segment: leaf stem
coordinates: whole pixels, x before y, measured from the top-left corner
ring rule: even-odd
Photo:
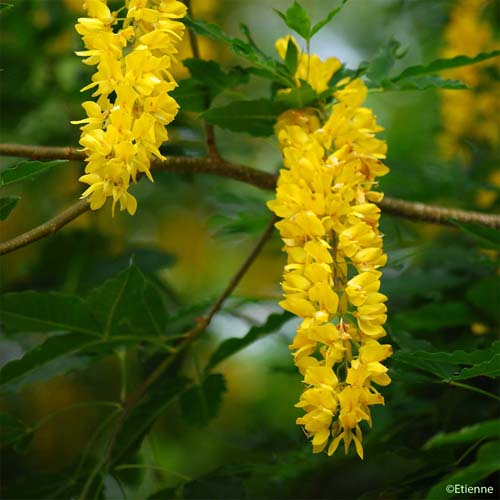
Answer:
[[[34,424],[28,427],[27,432],[34,432],[45,425],[49,421],[53,418],[65,413],[72,411],[76,409],[86,408],[101,407],[106,407],[118,409],[121,407],[119,403],[108,401],[91,401],[87,402],[83,402],[72,405],[50,413],[39,420]]]
[[[465,389],[471,391],[478,393],[498,401],[500,401],[500,397],[494,394],[474,386],[458,382],[451,380],[453,381],[447,381],[450,385]]]
[[[120,369],[120,401],[125,401],[127,393],[127,354],[125,350],[121,349],[116,352],[119,363]]]
[[[134,469],[142,469],[155,470],[167,473],[173,475],[182,479],[186,481],[190,481],[193,479],[186,475],[176,472],[164,467],[147,464],[122,464],[114,468],[114,471]]]

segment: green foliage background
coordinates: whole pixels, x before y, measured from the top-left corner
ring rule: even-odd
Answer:
[[[444,488],[448,484],[491,485],[498,496],[498,426],[499,325],[498,231],[472,226],[434,226],[383,215],[382,224],[389,261],[384,271],[383,292],[389,296],[388,332],[396,353],[389,362],[393,383],[383,391],[387,405],[373,411],[373,429],[366,433],[364,462],[353,455],[315,456],[295,420],[301,384],[287,349],[297,323],[277,307],[282,259],[276,234],[203,336],[170,366],[119,428],[120,402],[176,348],[183,333],[192,327],[226,285],[270,219],[264,202],[273,194],[234,181],[203,175],[178,175],[155,172],[155,185],[143,181],[133,190],[140,207],[134,218],[119,213],[112,220],[109,208],[83,216],[57,234],[2,258],[0,409],[3,498],[220,498],[453,498]],[[435,139],[440,127],[438,87],[453,85],[438,77],[422,80],[396,78],[404,68],[438,59],[442,30],[455,1],[351,0],[311,42],[312,51],[342,59],[352,69],[362,61],[373,61],[366,72],[373,86],[393,89],[370,95],[369,103],[386,129],[391,172],[380,185],[388,196],[474,210],[474,193],[483,186],[498,153],[472,141],[473,160],[468,165],[440,160]],[[177,96],[183,108],[169,132],[168,155],[204,155],[202,92],[207,85],[213,107],[203,116],[215,124],[220,151],[226,159],[275,173],[280,165],[278,148],[270,133],[275,113],[315,98],[306,87],[287,102],[272,101],[270,86],[286,82],[288,70],[233,39],[244,38],[237,24],[242,20],[263,52],[274,57],[273,40],[290,31],[270,7],[286,12],[289,2],[193,2],[193,15],[221,25],[222,34],[196,20],[188,23],[201,35],[201,56],[222,66],[191,59],[183,70]],[[1,142],[77,146],[79,130],[68,121],[82,117],[80,89],[92,74],[73,53],[82,43],[72,28],[79,14],[71,1],[18,0],[1,12]],[[76,162],[55,163],[37,176],[16,183],[9,180],[35,165],[9,170],[19,160],[2,158],[1,236],[4,241],[48,219],[78,197],[83,188],[77,181],[83,166]],[[315,22],[342,2],[315,0],[303,3]],[[263,123],[243,113],[261,110],[233,102],[259,98],[267,117]],[[498,18],[498,2],[488,6],[492,19]],[[408,52],[401,60],[397,44],[397,39]],[[480,323],[484,336],[471,332]],[[428,90],[394,90],[415,86]]]

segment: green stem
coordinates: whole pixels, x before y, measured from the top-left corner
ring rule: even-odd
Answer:
[[[123,464],[114,468],[114,471],[134,469],[140,469],[155,470],[167,473],[178,477],[186,481],[191,481],[192,478],[183,474],[173,471],[164,467],[147,464]]]
[[[108,407],[117,409],[121,408],[120,404],[114,402],[106,401],[93,401],[91,402],[84,402],[75,404],[56,411],[49,414],[42,418],[37,422],[33,425],[28,428],[28,432],[34,432],[44,425],[53,418],[60,415],[71,411],[76,409],[94,407]]]
[[[117,356],[119,361],[120,371],[120,401],[125,401],[127,396],[127,368],[126,351],[122,349],[122,350],[117,351]]]
[[[460,457],[456,460],[454,465],[458,467],[464,459],[470,453],[488,438],[482,438],[470,445],[467,449]]]
[[[454,381],[448,381],[450,385],[451,385],[468,390],[475,392],[496,400],[500,402],[500,397],[494,394],[479,388],[466,384]]]

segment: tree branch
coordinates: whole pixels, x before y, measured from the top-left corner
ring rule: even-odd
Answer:
[[[180,173],[187,173],[210,174],[230,178],[263,189],[273,190],[276,186],[277,176],[266,172],[243,165],[228,162],[218,157],[171,157],[163,161],[157,159],[152,161],[151,166],[153,170]],[[385,197],[379,204],[383,212],[414,220],[424,221],[439,224],[451,224],[450,219],[466,223],[474,223],[495,228],[500,228],[500,215],[477,212],[436,206],[393,198]],[[90,208],[84,201],[79,201],[57,216],[38,227],[0,245],[0,255],[11,252],[43,237],[52,234]],[[9,156],[36,159],[58,159],[85,160],[85,152],[69,147],[54,147],[8,144],[0,144],[0,156]]]
[[[453,224],[452,219],[464,223],[473,223],[495,228],[500,228],[500,215],[450,208],[434,206],[418,202],[411,202],[395,198],[385,197],[379,204],[384,213],[387,213],[410,219],[440,224],[449,225]]]
[[[0,255],[4,255],[27,245],[45,237],[53,234],[73,220],[75,219],[91,208],[87,200],[80,200],[68,208],[48,221],[20,235],[0,244]]]
[[[237,271],[233,276],[226,287],[207,312],[206,315],[199,319],[194,327],[186,333],[184,338],[176,348],[175,352],[164,360],[138,388],[129,396],[124,404],[125,408],[132,406],[139,400],[146,391],[171,364],[180,352],[181,352],[195,340],[204,332],[211,322],[216,313],[220,310],[225,301],[232,293],[253,263],[272,234],[274,229],[274,225],[278,219],[273,216],[250,253]]]
[[[177,346],[175,351],[156,367],[153,371],[127,398],[123,403],[123,410],[115,424],[114,429],[103,455],[87,480],[83,491],[79,500],[85,500],[93,479],[102,467],[107,465],[111,458],[113,449],[116,443],[119,433],[128,417],[140,401],[147,391],[172,364],[182,352],[204,332],[217,312],[219,311],[225,301],[232,293],[236,287],[253,263],[272,234],[277,218],[273,215],[268,225],[260,237],[253,249],[237,271],[221,294],[216,300],[205,316],[199,319],[196,325],[186,333],[183,339]]]

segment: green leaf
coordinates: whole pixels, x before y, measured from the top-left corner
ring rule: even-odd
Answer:
[[[27,179],[33,178],[38,175],[48,170],[67,162],[67,160],[55,160],[50,162],[30,161],[23,161],[11,168],[5,170],[0,173],[0,186],[4,186]]]
[[[438,363],[444,363],[458,365],[465,364],[472,365],[482,363],[489,360],[498,353],[500,345],[500,341],[496,341],[489,349],[477,350],[469,352],[460,350],[449,352],[436,352],[420,351],[416,350],[408,351],[408,355],[410,355],[417,360],[428,361],[432,361]],[[400,354],[406,352],[400,350]]]
[[[190,58],[183,61],[184,66],[188,67],[193,79],[197,81],[200,85],[208,90],[211,100],[226,89],[233,88],[248,82],[249,78],[249,72],[244,68],[237,66],[233,68],[227,73],[222,70],[217,62],[213,61],[207,61],[196,58]]]
[[[47,500],[66,500],[77,497],[81,492],[83,485],[81,482],[68,480],[68,471],[53,473],[44,470],[42,474],[30,471],[21,474],[11,481],[5,481],[2,488],[2,498],[13,500],[24,500],[28,499]]]
[[[342,0],[341,5],[331,10],[324,19],[320,21],[315,24],[314,25],[311,30],[310,35],[311,38],[320,30],[326,25],[337,15],[348,0]]]
[[[500,427],[500,419],[492,419],[472,425],[461,428],[459,431],[447,433],[441,432],[435,435],[426,442],[423,448],[426,449],[431,449],[439,446],[460,444],[473,442],[489,438],[493,438],[499,435]]]
[[[478,224],[464,223],[453,220],[451,220],[452,223],[461,229],[468,235],[474,238],[477,242],[479,244],[485,248],[489,248],[497,251],[500,246],[500,230],[494,228],[482,226]]]
[[[419,336],[414,336],[407,332],[400,330],[393,333],[391,337],[393,341],[397,343],[403,350],[413,351],[417,351],[422,350],[428,352],[436,351],[433,345],[428,341],[417,337]]]
[[[51,337],[41,344],[26,352],[22,358],[5,364],[0,371],[0,385],[4,388],[8,383],[10,387],[15,382],[19,385],[20,381],[37,370],[51,362],[62,359],[64,364],[59,366],[52,375],[68,370],[68,362],[70,369],[73,365],[70,356],[82,351],[83,349],[98,345],[101,341],[94,336],[73,333]],[[28,383],[25,379],[21,383]]]
[[[387,44],[380,48],[378,52],[370,63],[366,70],[366,74],[373,84],[374,85],[378,85],[387,76],[397,60],[401,58],[405,55],[406,51],[400,52],[401,43],[394,39],[390,39]]]
[[[275,102],[284,104],[287,108],[294,109],[301,109],[310,105],[314,102],[318,100],[319,96],[310,85],[307,81],[301,80],[300,85],[287,91],[276,94]]]
[[[286,312],[271,314],[263,325],[252,327],[244,337],[240,338],[231,338],[223,341],[212,355],[209,360],[205,369],[207,371],[212,369],[227,358],[240,351],[261,338],[275,332],[293,317],[290,313]]]
[[[407,372],[409,367],[410,367],[418,372],[418,373],[423,372],[429,373],[433,375],[441,381],[449,380],[453,374],[457,369],[455,364],[448,364],[441,362],[418,358],[414,357],[412,352],[399,351],[394,354],[391,361],[399,368],[406,369]],[[423,382],[424,378],[420,380],[415,380],[415,382]]]
[[[5,220],[9,216],[11,212],[15,207],[21,198],[18,196],[9,196],[0,198],[0,220]]]
[[[225,380],[223,374],[209,374],[201,383],[193,386],[181,395],[180,401],[182,413],[185,420],[192,425],[202,427],[206,426],[217,414],[222,401],[223,393],[227,390]]]
[[[177,261],[174,255],[159,250],[131,245],[118,254],[108,254],[88,248],[96,238],[89,234],[83,233],[83,238],[88,237],[85,243],[89,246],[83,250],[84,256],[79,255],[80,259],[88,258],[84,267],[88,274],[81,280],[85,283],[103,283],[106,279],[113,278],[129,266],[131,261],[144,274],[151,274],[161,269],[169,268]],[[81,234],[77,233],[73,238],[72,245],[76,244],[74,240],[81,241],[78,237]],[[56,255],[60,247],[54,244],[53,250]],[[74,248],[72,251],[78,255],[78,248]],[[71,244],[68,244],[68,251],[71,251]]]
[[[174,89],[171,93],[171,95],[178,103],[182,111],[202,112],[205,108],[204,96],[205,90],[204,86],[197,80],[190,77],[191,78],[184,79],[179,82],[179,86]]]
[[[144,302],[143,300],[144,308],[143,313],[149,318],[149,322],[153,327],[152,331],[160,336],[164,335],[167,326],[168,316],[166,307],[164,303],[162,295],[156,286],[149,282],[147,282],[144,291]]]
[[[227,473],[224,471],[225,466],[212,473],[185,484],[183,488],[183,498],[186,500],[204,500],[208,499],[227,500],[243,499],[247,497],[244,482],[242,478],[232,472],[229,466],[225,468],[229,469]]]
[[[397,329],[412,331],[434,331],[445,328],[468,325],[474,320],[474,316],[464,303],[458,302],[449,302],[445,303],[439,303],[428,304],[419,308],[402,312],[395,314],[392,320]]]
[[[489,317],[490,321],[494,324],[498,324],[498,306],[500,298],[500,292],[498,282],[498,276],[490,276],[483,279],[478,282],[469,289],[466,296],[468,301],[473,304],[476,308],[484,313]]]
[[[478,483],[483,479],[496,472],[500,469],[498,458],[499,454],[499,442],[491,442],[483,445],[478,451],[476,460],[471,464],[447,476],[431,488],[427,494],[425,499],[433,500],[449,499],[464,493],[459,491],[455,492],[455,485],[464,485],[472,486]]]
[[[427,384],[436,382],[436,376],[430,373],[417,370],[419,367],[418,365],[406,364],[404,361],[400,363],[396,358],[390,369],[390,374],[392,379],[409,385],[418,384]]]
[[[259,54],[265,59],[269,57],[258,47],[251,34],[249,27],[244,23],[240,23],[240,29],[245,36],[247,40],[247,41],[257,54]]]
[[[474,366],[469,368],[465,368],[457,375],[450,377],[454,380],[464,380],[480,376],[485,376],[490,378],[494,378],[500,376],[500,353],[497,353],[490,359]]]
[[[466,56],[462,55],[447,59],[438,59],[427,65],[418,65],[409,67],[404,70],[398,75],[392,78],[391,81],[396,82],[406,78],[427,74],[435,73],[443,70],[475,64],[491,58],[500,55],[500,50],[496,50],[488,53],[481,53],[473,57]]]
[[[295,75],[298,65],[298,50],[297,46],[292,39],[288,40],[287,48],[285,56],[285,65],[289,71],[291,76]]]
[[[164,376],[150,388],[141,403],[134,407],[118,434],[112,454],[111,464],[115,466],[122,458],[133,450],[138,448],[143,439],[155,421],[167,408],[173,401],[178,396],[188,387],[189,380],[183,377],[172,378]]]
[[[456,80],[445,79],[436,75],[432,76],[424,75],[422,76],[407,78],[395,82],[391,80],[383,80],[380,84],[383,89],[391,91],[423,90],[435,88],[444,89],[450,89],[457,90],[470,88],[467,85],[460,81]]]
[[[293,86],[293,80],[290,76],[284,64],[277,61],[266,55],[253,44],[226,34],[218,25],[205,22],[205,21],[186,16],[183,21],[189,28],[199,35],[206,36],[214,40],[225,44],[237,55],[244,58],[252,63],[256,68],[251,70],[254,73],[258,72],[260,76],[270,79],[288,87]]]
[[[159,490],[147,497],[147,500],[173,500],[177,498],[177,489],[175,488],[166,488]]]
[[[31,435],[23,422],[6,412],[1,411],[0,414],[0,444],[3,446],[13,445],[15,450],[18,452],[24,451],[31,438]]]
[[[225,106],[212,108],[205,112],[200,117],[209,123],[236,132],[246,132],[254,136],[267,136],[273,134],[274,126],[278,116],[285,110],[285,105],[262,98],[255,100],[250,100],[234,101]]]
[[[488,349],[479,350],[468,352],[461,350],[450,352],[433,352],[414,350],[402,350],[395,353],[393,359],[396,364],[401,363],[412,367],[418,370],[431,373],[439,378],[444,382],[449,382],[453,380],[462,380],[479,376],[483,376],[494,377],[500,375],[500,353],[498,352],[500,345],[500,341],[497,341]],[[469,367],[463,367],[463,365],[474,365]]]
[[[10,293],[0,296],[1,322],[7,330],[21,332],[52,332],[56,331],[77,332],[92,335],[100,335],[101,331],[99,326],[92,317],[90,311],[80,297],[53,292],[45,293],[27,291],[16,293]]]
[[[11,4],[5,3],[1,2],[3,3],[0,3],[0,15],[9,10],[14,6]]]
[[[101,286],[91,291],[87,298],[87,304],[93,314],[102,324],[104,337],[108,337],[114,334],[130,333],[136,335],[141,332],[148,333],[157,332],[159,327],[155,323],[155,312],[158,308],[147,308],[144,300],[145,280],[144,276],[136,266],[131,265],[116,277],[108,280]],[[161,325],[163,320],[159,319]],[[151,319],[153,314],[153,322]]]
[[[306,40],[308,41],[312,35],[311,34],[311,23],[309,15],[303,7],[295,0],[291,7],[289,7],[285,13],[279,11],[274,9],[276,13],[280,16],[288,27],[296,32]]]

